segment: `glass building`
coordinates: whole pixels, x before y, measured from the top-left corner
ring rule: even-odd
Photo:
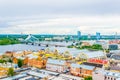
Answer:
[[[78,40],[82,39],[81,38],[81,32],[79,31],[77,31]]]

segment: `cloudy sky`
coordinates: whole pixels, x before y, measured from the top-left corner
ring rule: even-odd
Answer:
[[[94,34],[97,32],[101,32],[101,34],[115,34],[116,31],[119,35],[120,33],[120,0],[0,0],[0,34],[4,34],[8,33],[15,34],[23,33],[28,34],[76,34],[76,33],[79,29],[82,33],[83,34]]]

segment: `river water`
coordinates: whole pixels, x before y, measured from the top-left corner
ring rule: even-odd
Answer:
[[[15,44],[13,45],[0,45],[0,54],[2,54],[7,51],[18,51],[29,50],[36,51],[42,49],[46,49],[46,46],[44,45],[41,46],[33,45],[19,44]],[[68,43],[64,42],[48,42],[44,41],[41,43],[45,44],[43,43],[47,44],[45,43],[51,44],[55,44],[67,46],[73,43],[71,42],[66,42]],[[48,47],[52,47],[54,46],[50,46]]]

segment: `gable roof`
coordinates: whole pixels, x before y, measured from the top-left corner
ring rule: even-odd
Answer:
[[[78,56],[80,54],[84,54],[88,56],[88,58],[102,57],[105,56],[104,52],[102,51],[90,51],[86,49],[81,50],[74,48],[60,47],[50,47],[48,48],[52,51],[56,50],[54,49],[58,50],[59,53],[64,53],[65,51],[69,51],[70,54],[74,57]]]
[[[50,59],[50,57],[47,61],[47,63],[52,64],[60,65],[64,65],[65,63],[65,61],[64,60],[60,60]]]

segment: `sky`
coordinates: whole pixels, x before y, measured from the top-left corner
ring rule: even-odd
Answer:
[[[96,34],[96,32],[100,32],[102,34],[114,34],[117,32],[119,35],[120,33],[120,4],[120,0],[0,0],[0,34],[9,34],[7,33],[14,34],[21,34],[19,33],[28,34],[77,34],[77,31],[81,31],[82,34]]]

